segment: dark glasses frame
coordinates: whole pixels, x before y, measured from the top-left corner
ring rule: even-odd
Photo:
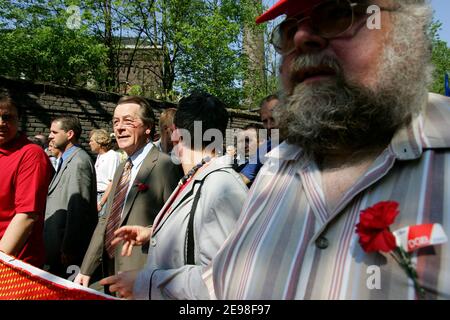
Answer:
[[[13,114],[3,114],[5,115],[0,115],[0,120],[1,118],[2,122],[11,122],[17,119],[17,118],[18,117]]]
[[[360,2],[352,2],[349,0],[345,0],[344,3],[348,4],[348,7],[351,11],[351,18],[346,26],[342,29],[336,28],[331,32],[326,32],[322,31],[316,26],[312,20],[317,12],[318,9],[322,8],[326,5],[333,3],[337,5],[343,0],[328,0],[320,3],[305,11],[301,12],[296,16],[305,14],[303,13],[308,13],[308,15],[299,18],[295,17],[288,18],[276,26],[271,33],[270,42],[279,54],[286,55],[292,52],[294,49],[293,41],[288,48],[283,49],[283,40],[282,29],[289,24],[292,24],[290,31],[294,26],[296,32],[300,24],[308,19],[312,21],[311,27],[315,33],[324,38],[329,39],[341,36],[350,30],[359,16],[367,15],[367,9],[371,4],[366,1]],[[395,11],[400,7],[390,8],[377,6],[384,11]],[[292,41],[291,37],[289,37],[288,41]],[[359,12],[355,10],[360,9]],[[317,17],[321,14],[315,16]],[[295,33],[291,36],[293,37]]]

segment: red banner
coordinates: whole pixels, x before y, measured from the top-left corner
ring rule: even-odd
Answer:
[[[62,278],[53,275],[45,271],[32,266],[13,257],[0,252],[0,300],[114,300],[116,298],[79,285]]]

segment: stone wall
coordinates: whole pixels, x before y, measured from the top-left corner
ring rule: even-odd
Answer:
[[[63,87],[50,84],[40,83],[35,83],[23,80],[14,80],[0,76],[0,92],[9,94],[16,99],[22,107],[21,128],[28,136],[33,136],[40,133],[47,135],[49,134],[49,129],[52,119],[60,115],[69,114],[77,116],[80,120],[82,125],[83,131],[80,141],[85,150],[90,151],[88,144],[89,140],[89,133],[92,129],[99,128],[103,128],[112,133],[112,126],[111,121],[114,108],[121,95],[111,93],[90,91],[85,89]],[[230,119],[228,127],[231,132],[235,132],[239,129],[250,123],[260,123],[259,115],[257,113],[237,110],[233,109],[229,109]],[[175,104],[147,99],[154,109],[156,117],[159,118],[159,114],[165,109],[171,107],[176,107]],[[226,136],[226,145],[233,144],[234,138],[232,133]]]

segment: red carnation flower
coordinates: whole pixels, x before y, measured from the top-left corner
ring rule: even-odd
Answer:
[[[386,252],[390,252],[396,248],[396,241],[394,236],[388,227],[393,223],[399,212],[398,209],[399,203],[392,201],[385,201],[377,203],[373,206],[361,211],[360,220],[356,227],[356,232],[360,237],[359,242],[365,252],[375,252],[379,251]]]
[[[146,184],[140,182],[138,183],[137,184],[138,190],[139,192],[143,192],[149,189],[149,186]]]
[[[397,246],[395,237],[391,232],[389,228],[399,213],[399,203],[392,201],[385,201],[377,203],[373,206],[361,211],[360,217],[360,221],[356,226],[356,232],[359,236],[359,243],[365,252],[377,252],[379,251],[389,253],[394,259],[405,271],[409,278],[413,280],[415,290],[419,299],[425,299],[425,291],[418,282],[418,275],[414,265],[411,260],[411,256],[403,250],[401,246]]]

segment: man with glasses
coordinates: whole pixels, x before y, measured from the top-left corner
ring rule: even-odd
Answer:
[[[147,249],[136,250],[128,257],[121,256],[121,246],[111,247],[111,241],[114,237],[114,232],[121,226],[128,225],[151,226],[155,217],[176,186],[183,174],[181,166],[173,164],[169,156],[161,152],[151,143],[153,139],[155,120],[152,108],[145,99],[134,96],[125,96],[119,100],[113,116],[113,129],[119,147],[127,153],[128,160],[117,169],[113,180],[110,195],[107,200],[105,214],[100,218],[83,261],[80,273],[74,281],[87,287],[97,267],[102,265],[102,277],[107,277],[123,271],[142,269],[147,259]]]
[[[10,96],[0,95],[0,219],[0,251],[15,257],[37,267],[42,268],[45,258],[43,237],[44,215],[47,191],[53,172],[49,159],[42,149],[28,140],[25,134],[19,132],[19,112],[17,104]]]
[[[429,26],[432,16],[431,8],[422,0],[372,1],[331,1],[281,0],[256,20],[261,23],[285,14],[287,18],[273,31],[272,42],[281,57],[280,76],[284,91],[281,103],[273,112],[282,134],[288,139],[269,154],[241,215],[240,223],[203,275],[211,297],[222,299],[383,299],[446,298],[450,296],[449,268],[446,260],[450,253],[450,244],[430,246],[411,253],[418,286],[413,286],[413,272],[407,273],[392,256],[377,249],[369,250],[366,241],[384,245],[390,240],[390,248],[406,244],[388,233],[408,226],[440,223],[444,230],[450,230],[450,211],[447,201],[450,197],[450,99],[426,91],[431,78]],[[397,202],[399,213],[379,210],[379,221],[375,212],[368,210],[372,225],[371,233],[362,239],[355,231],[362,211],[377,204],[382,208],[385,201]],[[368,21],[375,13],[381,28],[371,28]]]

